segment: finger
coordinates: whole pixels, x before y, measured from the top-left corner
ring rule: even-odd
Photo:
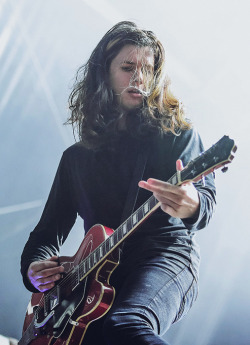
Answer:
[[[57,274],[59,273],[46,277],[42,277],[37,279],[36,280],[37,285],[42,285],[52,283],[57,281],[61,279],[61,274]]]
[[[62,266],[57,266],[57,267],[49,269],[42,270],[38,272],[37,272],[32,276],[34,277],[41,278],[45,278],[56,275],[57,274],[62,274],[60,273],[64,272],[64,267]]]
[[[58,258],[59,260],[58,256],[53,256],[45,260],[52,261],[57,261],[58,263]]]
[[[53,283],[50,283],[42,285],[37,285],[36,288],[38,290],[41,292],[45,292],[45,291],[49,290],[55,286],[55,285],[54,281]]]
[[[172,198],[172,199],[165,196],[159,195],[161,194],[154,193],[155,198],[162,204],[166,204],[174,208],[175,209],[177,209],[180,205],[181,207],[181,204],[177,198]]]
[[[175,193],[176,191],[176,186],[171,185],[170,183],[166,182],[151,178],[150,178],[146,181],[141,181],[138,183],[139,187],[143,188],[152,192],[168,191],[169,192]]]
[[[140,181],[139,184],[140,187],[152,192],[157,199],[161,196],[163,198],[170,199],[178,204],[181,203],[183,198],[185,197],[186,191],[185,189],[179,186],[174,186],[166,182],[161,181],[153,179],[149,179],[146,181]]]
[[[31,283],[40,291],[44,291],[49,289],[54,286],[55,286],[55,282],[61,279],[61,274],[54,274],[54,275],[47,277],[40,278],[34,277],[31,278]]]
[[[183,168],[183,163],[181,159],[178,159],[176,162],[176,170],[178,171],[182,171],[184,167]]]
[[[58,267],[58,262],[54,261],[46,260],[42,260],[44,261],[36,261],[30,264],[30,270],[33,274],[34,273],[47,269],[51,268]]]

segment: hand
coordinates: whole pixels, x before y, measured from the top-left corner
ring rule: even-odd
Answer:
[[[45,260],[32,262],[29,267],[27,273],[28,278],[32,285],[41,292],[43,292],[50,289],[55,286],[55,281],[58,281],[61,277],[61,273],[65,271],[63,266],[58,266],[58,256],[54,256],[50,258]]]
[[[160,202],[162,210],[167,213],[171,216],[178,218],[189,218],[194,217],[198,214],[200,202],[198,193],[192,182],[188,182],[180,186],[175,186],[170,184],[166,182],[151,178],[146,181],[139,181],[139,187],[143,188],[152,192],[157,200]],[[180,172],[183,168],[182,161],[177,159],[176,165],[176,169]]]

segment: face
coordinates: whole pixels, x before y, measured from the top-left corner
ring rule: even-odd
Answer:
[[[150,78],[152,81],[154,66],[154,58],[153,51],[148,47],[137,47],[133,45],[125,45],[111,63],[109,73],[109,79],[110,85],[115,95],[116,102],[123,111],[129,110],[142,106],[143,98],[146,94],[149,86]]]

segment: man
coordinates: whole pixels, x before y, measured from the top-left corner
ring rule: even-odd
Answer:
[[[185,118],[180,103],[169,91],[169,83],[164,73],[165,54],[161,43],[151,31],[141,30],[133,22],[120,22],[107,32],[93,52],[88,62],[78,70],[75,86],[70,96],[71,118],[67,121],[77,128],[80,141],[66,150],[63,155],[43,214],[37,226],[31,234],[22,254],[22,273],[26,287],[34,292],[44,292],[54,287],[65,270],[58,262],[59,247],[65,240],[75,221],[77,214],[83,218],[86,231],[97,222],[115,230],[128,215],[124,209],[130,199],[131,210],[143,204],[153,192],[161,207],[138,228],[123,244],[119,265],[111,276],[111,283],[117,292],[115,300],[107,315],[89,325],[82,344],[134,345],[147,344],[154,345],[167,344],[161,337],[173,323],[181,319],[191,307],[197,296],[199,252],[194,236],[194,232],[205,227],[212,215],[215,202],[215,190],[212,175],[207,176],[203,182],[194,185],[190,182],[178,187],[166,182],[176,171],[181,171],[189,161],[199,155],[203,148],[199,135]],[[134,189],[129,196],[132,181],[137,173],[140,190]]]

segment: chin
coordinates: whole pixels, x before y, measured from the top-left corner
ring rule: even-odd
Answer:
[[[138,103],[140,104],[122,104],[121,106],[123,110],[130,111],[136,109],[138,109],[142,107],[142,103]]]

